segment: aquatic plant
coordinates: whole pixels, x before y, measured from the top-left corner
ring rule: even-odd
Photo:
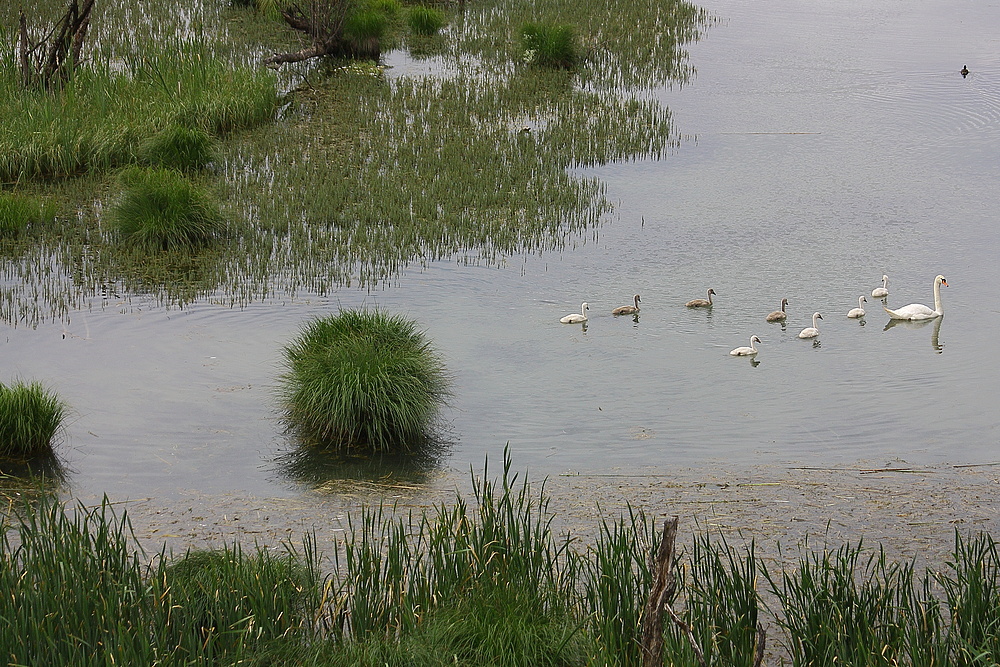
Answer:
[[[306,440],[330,448],[360,448],[381,451],[407,450],[425,441],[429,435],[440,404],[446,394],[448,381],[442,362],[413,321],[379,311],[345,310],[309,323],[284,352],[287,371],[281,379],[280,395],[287,424]]]
[[[563,69],[572,69],[580,58],[580,49],[575,30],[572,25],[548,23],[528,23],[521,27],[522,45],[528,61],[538,66]]]
[[[42,202],[32,197],[22,194],[0,192],[0,239],[10,239],[19,237],[28,232],[33,225],[37,225],[50,220],[54,218],[54,207],[50,204]]]
[[[54,393],[38,382],[15,381],[7,385],[0,383],[0,457],[23,459],[52,453],[53,440],[65,423],[67,405]]]
[[[59,90],[41,92],[20,90],[14,67],[0,67],[0,108],[4,108],[4,132],[0,133],[0,183],[69,176],[112,169],[135,161],[135,148],[167,127],[178,124],[219,135],[271,120],[277,107],[275,76],[271,70],[230,65],[209,53],[197,52],[188,46],[178,52],[157,51],[124,59],[129,74],[116,73],[111,62],[98,62],[76,72]]]
[[[181,171],[187,171],[201,169],[216,159],[216,153],[212,137],[205,130],[189,128],[181,125],[173,125],[142,141],[137,150],[137,158],[143,164]]]
[[[390,19],[395,18],[402,10],[402,3],[398,0],[371,0],[369,3],[370,8],[383,14]]]
[[[5,664],[88,665],[233,664],[241,657],[255,652],[262,643],[279,639],[298,642],[313,636],[313,621],[319,614],[321,588],[314,542],[307,537],[301,550],[291,547],[273,553],[261,547],[249,555],[236,545],[205,552],[193,552],[173,563],[164,550],[151,562],[136,542],[127,512],[117,516],[107,497],[98,507],[64,507],[54,497],[42,496],[35,506],[12,507],[0,532],[0,585],[5,592],[0,598],[0,655]]]
[[[246,555],[238,544],[222,548],[190,551],[164,569],[159,582],[169,594],[172,609],[160,636],[162,642],[180,648],[187,655],[208,657],[243,650],[276,638],[295,636],[309,630],[319,605],[320,578],[313,559],[301,559],[294,552],[274,553],[262,548]]]
[[[407,15],[407,22],[412,32],[416,34],[428,36],[436,34],[444,24],[445,20],[444,13],[438,9],[424,5],[418,5],[410,8]]]
[[[126,188],[110,211],[112,224],[125,244],[149,252],[168,250],[193,249],[210,244],[220,235],[223,227],[223,219],[218,206],[207,192],[177,171],[160,168],[144,169],[133,167],[123,171],[118,179]]]
[[[345,40],[353,44],[353,51],[359,55],[370,55],[376,57],[380,52],[380,41],[386,33],[389,25],[389,20],[386,14],[375,8],[363,8],[348,15],[343,27],[343,36]]]

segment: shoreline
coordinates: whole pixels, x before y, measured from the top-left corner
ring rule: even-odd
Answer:
[[[867,467],[861,464],[825,468],[777,465],[724,468],[683,468],[667,473],[661,470],[598,474],[564,474],[529,480],[535,497],[544,489],[555,530],[587,539],[596,534],[601,518],[617,518],[631,507],[661,521],[676,514],[680,519],[679,542],[685,545],[697,533],[723,534],[733,547],[754,539],[760,557],[796,556],[800,544],[839,546],[847,542],[882,546],[890,558],[915,558],[919,563],[942,563],[953,547],[956,528],[962,535],[986,532],[1000,536],[1000,463],[969,466]],[[294,498],[262,498],[236,494],[204,495],[191,491],[165,504],[154,498],[133,500],[111,498],[117,507],[125,507],[140,545],[149,553],[157,553],[164,545],[176,555],[190,549],[218,547],[234,541],[271,547],[287,541],[297,545],[306,533],[314,533],[321,551],[328,552],[347,528],[349,515],[363,506],[384,506],[402,512],[432,510],[435,505],[452,503],[458,493],[469,503],[472,498],[469,472],[441,471],[426,483],[345,481],[330,483]]]

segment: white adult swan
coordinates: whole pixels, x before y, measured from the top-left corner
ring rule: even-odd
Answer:
[[[685,305],[690,308],[705,307],[713,307],[712,296],[716,294],[712,288],[709,288],[707,292],[708,298],[707,299],[695,299],[687,302]]]
[[[822,319],[822,315],[818,312],[815,312],[812,317],[812,327],[804,328],[798,335],[798,337],[803,339],[819,337],[819,330],[817,326],[817,320]]]
[[[861,304],[867,301],[866,297],[863,295],[859,297],[859,304],[858,308],[851,309],[847,314],[847,318],[860,318],[865,316],[865,311]]]
[[[754,335],[749,338],[750,343],[750,347],[738,347],[729,352],[731,356],[754,356],[759,352],[754,345],[754,343],[762,343],[758,336]]]
[[[882,279],[882,287],[876,288],[871,292],[871,296],[878,298],[882,298],[887,297],[889,293],[887,288],[888,280],[888,276],[883,274]]]
[[[785,309],[788,302],[787,298],[782,298],[780,306],[780,310],[774,311],[768,314],[765,319],[769,322],[784,321],[786,320],[787,316]]]
[[[612,315],[617,316],[621,315],[638,313],[640,309],[639,304],[641,300],[639,294],[634,294],[634,305],[617,307],[612,311]]]
[[[589,304],[585,302],[581,304],[581,313],[570,314],[565,316],[560,319],[560,322],[565,324],[582,323],[588,321],[587,313],[589,309]]]
[[[923,320],[936,318],[943,315],[943,311],[940,290],[941,285],[948,286],[947,281],[943,275],[937,275],[934,280],[933,288],[934,302],[934,310],[923,304],[910,304],[895,310],[891,310],[883,306],[884,310],[888,313],[891,319],[898,320]]]

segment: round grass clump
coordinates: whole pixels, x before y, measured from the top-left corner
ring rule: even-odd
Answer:
[[[413,33],[426,36],[434,35],[442,28],[445,22],[445,17],[442,11],[434,8],[422,5],[418,5],[410,8],[407,19],[409,27]]]
[[[354,13],[348,17],[344,24],[343,33],[346,37],[358,43],[362,43],[379,40],[385,35],[389,21],[385,13],[373,8],[365,8]]]
[[[529,61],[539,66],[560,69],[571,69],[576,63],[579,57],[579,48],[575,30],[571,25],[528,23],[523,26],[521,32],[523,47]]]
[[[130,167],[121,173],[120,180],[125,187],[124,193],[111,210],[112,223],[126,244],[148,251],[192,249],[208,245],[221,234],[224,223],[219,207],[206,191],[175,170],[160,168],[143,169]]]
[[[198,129],[194,129],[179,125],[173,125],[150,137],[141,144],[137,153],[138,160],[144,164],[184,171],[200,170],[216,159],[214,141],[208,133]]]
[[[55,217],[50,205],[46,205],[28,196],[14,193],[0,193],[0,238],[13,239],[26,234],[31,227]]]
[[[24,459],[52,454],[53,440],[64,424],[67,406],[60,398],[37,382],[28,383],[16,381],[9,385],[0,384],[0,456],[13,459]]]
[[[345,310],[338,314],[318,319],[307,325],[296,340],[285,348],[286,372],[281,380],[281,396],[287,425],[306,440],[326,448],[343,449],[357,448],[375,451],[406,451],[428,440],[440,403],[447,393],[447,377],[442,363],[414,322],[401,316],[363,310]]]

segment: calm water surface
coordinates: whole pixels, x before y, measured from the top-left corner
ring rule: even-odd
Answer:
[[[502,268],[481,268],[448,261],[406,272],[388,288],[369,293],[348,289],[323,297],[268,302],[237,310],[205,303],[170,312],[135,299],[74,315],[70,323],[4,331],[3,375],[44,380],[74,407],[64,454],[73,493],[166,497],[189,493],[299,494],[303,488],[279,461],[292,445],[282,435],[272,393],[283,347],[310,317],[364,304],[406,314],[422,324],[454,373],[454,398],[444,414],[454,443],[439,465],[461,471],[510,445],[516,468],[545,474],[706,467],[735,462],[815,465],[977,463],[998,461],[1000,358],[997,354],[1000,212],[1000,48],[998,3],[826,2],[712,0],[706,6],[721,20],[689,52],[698,74],[688,86],[654,92],[670,107],[683,142],[668,159],[594,169],[619,207],[613,219],[563,253],[512,259]],[[889,306],[932,302],[931,282],[938,272],[948,276],[943,321],[885,328],[888,318],[870,295],[865,320],[848,320],[845,313],[880,283],[882,273],[890,275]],[[755,333],[764,340],[757,362],[727,355]],[[719,294],[712,312],[687,310],[682,304],[711,288]],[[824,314],[818,343],[796,338],[815,310]],[[638,320],[609,313],[641,293],[643,312]],[[588,326],[558,324],[584,301],[592,308]],[[763,322],[784,296],[790,300],[788,325]]]

